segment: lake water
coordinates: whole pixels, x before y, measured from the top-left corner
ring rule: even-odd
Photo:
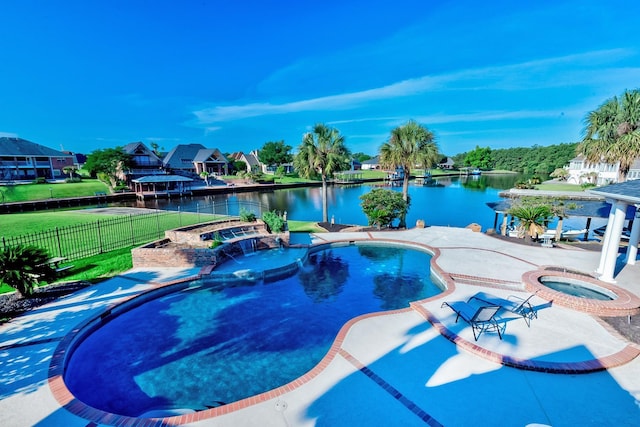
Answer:
[[[522,177],[510,173],[509,175],[487,175],[468,177],[445,177],[436,179],[436,185],[422,186],[412,181],[409,190],[411,203],[407,218],[407,225],[412,228],[418,219],[422,219],[428,225],[464,227],[472,223],[480,224],[483,230],[494,227],[494,212],[485,203],[500,201],[499,192],[513,187],[514,183]],[[226,201],[247,200],[261,203],[264,210],[287,211],[288,219],[306,221],[322,221],[322,191],[321,187],[311,187],[246,193],[233,193],[187,199],[157,200],[146,200],[145,207],[174,210],[179,207],[183,210],[195,211],[198,204],[205,205]],[[329,218],[333,217],[336,224],[367,225],[367,219],[360,206],[360,196],[383,184],[379,182],[348,186],[338,185],[328,187]],[[387,187],[401,193],[401,186]]]

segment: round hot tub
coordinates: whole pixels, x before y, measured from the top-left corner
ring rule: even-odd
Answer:
[[[522,278],[526,288],[529,292],[536,293],[537,296],[552,302],[552,304],[566,307],[600,316],[622,316],[633,315],[640,312],[640,298],[623,288],[600,281],[588,274],[572,271],[567,271],[554,268],[546,268],[525,273]]]
[[[547,276],[543,276],[539,278],[541,284],[555,291],[560,292],[573,297],[598,300],[603,301],[608,301],[615,300],[618,296],[613,292],[600,286],[589,283],[583,280],[579,280],[569,277]]]

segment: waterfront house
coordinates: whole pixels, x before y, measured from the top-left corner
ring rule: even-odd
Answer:
[[[361,162],[361,170],[375,170],[380,169],[379,158],[380,157],[376,156],[368,160]]]
[[[453,159],[449,157],[447,157],[440,162],[439,162],[437,167],[444,170],[450,170],[454,169],[455,163]]]
[[[65,177],[64,170],[65,167],[73,167],[75,162],[73,154],[58,151],[36,143],[19,138],[11,137],[0,137],[0,181],[25,180],[33,180],[37,178],[54,179],[61,179]]]
[[[215,175],[219,175],[228,173],[228,163],[224,155],[217,149],[209,149],[200,144],[194,143],[192,144],[182,144],[175,147],[167,154],[163,160],[163,167],[172,173],[190,177],[198,178],[200,173],[204,171]]]
[[[123,151],[131,156],[132,161],[129,170],[122,172],[120,178],[129,183],[134,179],[152,175],[162,175],[166,174],[163,168],[162,160],[150,149],[143,142],[132,142],[123,147]]]
[[[254,150],[247,154],[241,152],[234,152],[229,156],[236,162],[240,162],[244,163],[244,171],[248,172],[257,171],[264,172],[264,167],[258,158],[258,151]]]
[[[619,168],[619,163],[607,163],[603,161],[596,163],[588,162],[584,155],[579,155],[571,160],[567,169],[569,173],[567,182],[576,184],[591,183],[599,186],[606,185],[618,182]],[[631,180],[640,179],[640,159],[637,159],[632,165],[627,175],[627,180]]]

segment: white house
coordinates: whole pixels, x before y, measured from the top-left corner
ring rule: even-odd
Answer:
[[[618,182],[618,177],[619,163],[613,164],[601,162],[597,163],[591,163],[586,160],[585,156],[579,155],[570,161],[568,169],[569,175],[566,182],[578,184],[591,183],[600,186]]]

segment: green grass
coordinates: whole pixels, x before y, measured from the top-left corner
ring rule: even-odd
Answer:
[[[582,192],[585,190],[581,186],[576,184],[562,183],[552,184],[540,184],[535,186],[536,190],[554,191],[567,191]]]
[[[76,183],[58,183],[36,184],[23,184],[0,187],[0,190],[3,194],[3,202],[16,202],[42,200],[54,198],[70,198],[86,196],[93,196],[97,192],[109,192],[108,187],[100,181],[95,179],[91,179]]]
[[[69,274],[59,278],[56,282],[66,282],[83,280],[95,283],[117,275],[126,271],[132,268],[132,262],[131,249],[134,247],[129,247],[74,261],[72,269],[68,270]],[[14,292],[13,288],[3,283],[0,283],[0,294]]]
[[[93,222],[97,220],[117,217],[118,215],[93,214],[86,212],[75,210],[67,211],[41,211],[26,213],[5,214],[0,216],[2,223],[2,227],[0,231],[1,237],[12,237],[32,233],[55,229],[57,227],[61,227],[77,225]]]
[[[74,261],[73,264],[73,269],[69,270],[69,274],[60,279],[62,281],[85,280],[95,282],[115,276],[132,268],[133,268],[131,251],[134,247],[132,246]]]
[[[311,233],[320,232],[324,232],[325,230],[318,226],[317,222],[301,221],[287,220],[289,232],[307,232]]]

